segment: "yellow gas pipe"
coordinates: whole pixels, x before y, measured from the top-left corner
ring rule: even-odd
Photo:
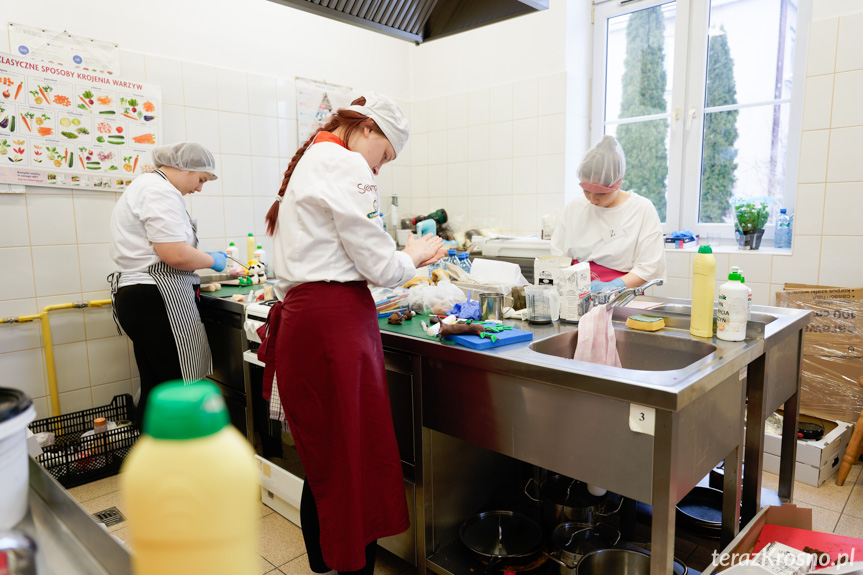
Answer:
[[[95,300],[88,302],[57,304],[45,306],[38,314],[6,318],[0,318],[0,323],[25,323],[37,320],[41,322],[44,347],[45,349],[46,363],[51,401],[52,416],[60,416],[60,408],[52,341],[48,313],[57,310],[77,308],[100,307],[111,304],[111,299],[106,300]]]

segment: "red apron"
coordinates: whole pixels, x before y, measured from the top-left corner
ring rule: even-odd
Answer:
[[[627,273],[603,266],[591,261],[589,263],[591,271],[591,281],[599,281],[608,282],[623,276]],[[573,258],[572,263],[573,265],[579,263],[579,261]]]
[[[373,299],[364,281],[346,283],[322,282],[301,284],[290,289],[284,302],[273,306],[266,325],[258,331],[263,340],[258,357],[265,362],[264,390],[270,395],[274,368],[279,393],[297,450],[318,509],[321,547],[326,565],[335,571],[354,571],[365,567],[365,546],[375,540],[404,532],[409,526],[403,474],[392,419],[379,326]]]

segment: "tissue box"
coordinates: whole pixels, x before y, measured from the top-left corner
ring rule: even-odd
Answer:
[[[559,280],[557,285],[560,298],[560,319],[565,321],[576,322],[588,311],[589,307],[591,284],[590,266],[588,262],[582,262],[559,271]]]

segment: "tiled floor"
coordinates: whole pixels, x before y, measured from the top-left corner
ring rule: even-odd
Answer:
[[[835,476],[818,488],[797,482],[795,486],[795,503],[799,506],[813,509],[813,528],[818,531],[827,532],[863,539],[863,464],[859,463],[853,466],[843,487],[835,486]],[[309,575],[310,571],[300,529],[283,517],[264,505],[259,503],[259,574]],[[70,492],[91,514],[114,506],[125,514],[125,505],[120,494],[118,477],[114,476],[89,484],[71,489]],[[375,570],[375,575],[413,575],[414,567],[380,548]],[[126,521],[108,528],[114,535],[125,541],[128,537]],[[766,472],[763,477],[763,487],[776,491],[778,476]]]
[[[310,571],[300,528],[259,502],[259,574],[280,575],[310,575]],[[119,490],[119,476],[114,476],[88,484],[70,489],[71,493],[88,512],[93,513],[116,506],[125,517],[125,505]],[[374,575],[412,575],[415,570],[413,566],[407,563],[383,549],[379,549]],[[126,521],[107,528],[111,533],[123,541],[127,541],[129,536]]]

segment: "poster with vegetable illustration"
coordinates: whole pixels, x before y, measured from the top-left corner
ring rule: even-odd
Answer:
[[[0,182],[33,185],[49,185],[95,189],[122,190],[149,165],[150,151],[161,143],[161,91],[160,86],[77,68],[65,68],[55,63],[24,59],[0,52]]]
[[[0,73],[0,103],[15,103],[19,102],[23,103],[26,99],[26,94],[24,88],[25,80],[25,76],[15,73],[10,72],[8,73]]]

